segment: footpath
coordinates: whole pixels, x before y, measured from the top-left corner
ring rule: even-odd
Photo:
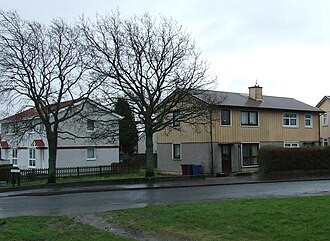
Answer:
[[[284,178],[268,180],[259,179],[257,174],[250,175],[244,175],[221,177],[188,176],[168,177],[157,177],[153,179],[140,178],[136,179],[107,180],[99,181],[58,184],[48,184],[36,186],[31,186],[27,187],[17,186],[13,188],[0,188],[0,198],[4,197],[23,196],[44,196],[55,195],[70,194],[84,192],[122,191],[124,190],[166,188],[178,188],[202,186],[220,185],[251,184],[255,183],[278,182],[317,180],[326,180],[330,179],[330,176],[317,176],[288,178]]]

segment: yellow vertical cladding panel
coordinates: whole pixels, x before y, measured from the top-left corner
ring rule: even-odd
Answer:
[[[232,126],[219,126],[217,135],[220,142],[250,142],[295,141],[313,141],[318,140],[319,136],[318,117],[317,113],[314,114],[310,113],[307,114],[312,114],[313,118],[313,128],[305,128],[305,113],[302,112],[300,113],[292,111],[287,113],[294,113],[298,114],[299,127],[293,128],[283,127],[283,122],[282,117],[285,112],[276,110],[258,110],[258,126],[254,127],[255,126],[250,127],[242,126],[240,122],[240,117],[241,109],[232,109]]]
[[[299,126],[295,128],[291,128],[283,127],[283,123],[282,116],[284,112],[276,110],[258,110],[258,126],[252,127],[241,126],[241,109],[237,108],[231,109],[231,126],[221,126],[220,121],[220,110],[219,108],[213,112],[213,121],[212,130],[213,142],[262,142],[285,141],[314,141],[319,139],[318,113],[310,113],[313,117],[313,128],[305,128],[305,113],[291,112],[289,113],[297,113],[298,115]],[[210,124],[194,126],[187,124],[182,124],[179,129],[174,129],[173,127],[169,127],[162,131],[158,135],[158,143],[189,142],[210,142]]]
[[[158,143],[176,143],[174,142],[182,143],[186,142],[185,143],[189,142],[193,143],[200,142],[209,142],[210,138],[210,129],[208,124],[202,125],[198,125],[194,126],[190,124],[183,124],[182,122],[180,127],[168,127],[158,133]]]

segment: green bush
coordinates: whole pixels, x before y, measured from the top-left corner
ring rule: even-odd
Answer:
[[[259,170],[261,174],[265,175],[276,172],[287,171],[302,171],[325,170],[330,170],[330,147],[296,148],[282,148],[266,146],[261,148],[258,153]]]

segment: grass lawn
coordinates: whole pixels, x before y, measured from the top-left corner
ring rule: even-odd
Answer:
[[[213,241],[217,240],[226,241],[259,241],[286,240],[301,241],[330,240],[330,196],[318,196],[316,197],[274,198],[203,202],[187,204],[159,205],[143,208],[114,211],[98,214],[111,223],[115,223],[133,230],[138,230],[149,234],[153,237],[164,237],[168,236],[201,241]],[[0,219],[0,240],[24,240],[28,241],[69,240],[131,240],[127,238],[117,237],[110,233],[77,223],[66,217],[20,217]]]
[[[106,241],[110,240],[117,241],[128,241],[132,239],[115,236],[111,233],[99,230],[90,226],[77,223],[66,217],[19,217],[17,218],[12,218],[0,219],[0,240],[7,241],[78,241],[86,240],[91,241]]]
[[[119,224],[130,228],[163,235],[170,234],[191,240],[212,241],[216,240],[227,241],[232,240],[239,241],[254,240],[252,241],[263,240],[286,240],[303,241],[326,240],[330,240],[330,196],[321,196],[319,197],[277,198],[267,199],[257,199],[226,201],[220,201],[173,205],[153,206],[145,208],[124,210],[107,213],[103,215],[110,220]]]

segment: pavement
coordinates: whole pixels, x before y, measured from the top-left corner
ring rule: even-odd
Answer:
[[[48,184],[36,186],[31,186],[27,187],[17,186],[13,188],[0,188],[0,197],[27,196],[44,196],[68,194],[72,193],[91,192],[114,191],[118,191],[138,189],[173,188],[202,186],[221,185],[250,184],[254,183],[299,181],[314,180],[330,180],[330,176],[328,175],[302,177],[278,178],[269,180],[260,179],[257,174],[252,174],[248,175],[240,175],[221,177],[190,176],[164,177],[159,177],[152,179],[141,178],[137,179],[107,180],[101,181],[87,182],[56,184]]]

